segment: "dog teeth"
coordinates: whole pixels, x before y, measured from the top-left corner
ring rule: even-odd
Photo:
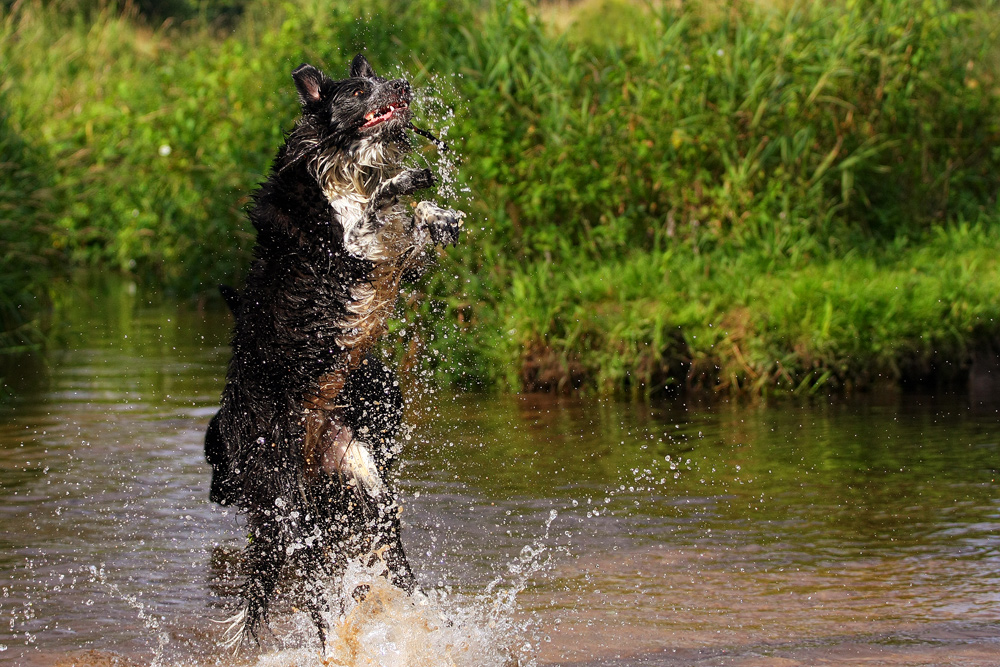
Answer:
[[[401,102],[397,104],[392,104],[375,111],[368,112],[364,117],[366,123],[366,127],[370,127],[381,122],[391,119],[397,110],[409,108],[407,102]]]

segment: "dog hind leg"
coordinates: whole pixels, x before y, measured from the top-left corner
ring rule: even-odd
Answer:
[[[418,588],[414,574],[403,549],[401,537],[400,507],[394,502],[378,504],[378,515],[375,519],[375,535],[370,552],[372,556],[369,560],[369,566],[373,566],[378,559],[386,564],[386,576],[393,585],[412,595]]]
[[[338,601],[340,615],[344,614],[344,604],[342,600],[342,581],[345,564],[342,557],[335,555],[340,551],[336,549],[331,551],[326,537],[337,532],[329,530],[324,531],[313,523],[312,538],[306,538],[306,546],[295,551],[291,559],[290,569],[298,576],[304,578],[301,582],[301,593],[304,599],[303,604],[316,629],[324,656],[326,652],[330,626],[327,620],[331,610],[330,587],[334,587],[334,599]]]
[[[242,567],[245,577],[241,595],[246,602],[245,615],[242,635],[244,641],[250,640],[260,645],[260,631],[266,624],[270,600],[275,590],[287,558],[286,546],[281,529],[271,520],[263,525],[252,529],[250,543],[244,551]]]

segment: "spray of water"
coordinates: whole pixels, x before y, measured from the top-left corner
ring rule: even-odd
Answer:
[[[426,139],[430,146],[427,150],[418,150],[417,158],[434,171],[438,178],[437,194],[451,205],[460,209],[471,199],[471,190],[459,180],[459,167],[461,148],[450,136],[456,121],[456,114],[451,100],[458,99],[453,87],[446,77],[436,75],[431,77],[427,85],[414,89],[414,104],[419,118],[415,121],[419,127],[415,132]]]
[[[156,639],[157,644],[149,667],[161,667],[165,650],[170,640],[168,633],[162,631],[160,622],[153,613],[149,611],[148,604],[139,599],[138,595],[125,592],[116,582],[108,579],[104,563],[99,566],[93,565],[88,566],[90,583],[97,584],[115,598],[120,600],[136,611],[136,617],[142,624],[148,633]]]
[[[534,577],[550,565],[549,530],[558,513],[552,511],[546,524],[545,534],[523,549],[507,568],[509,575],[496,577],[481,594],[474,596],[453,595],[441,590],[430,590],[426,596],[409,596],[388,583],[379,568],[354,563],[348,568],[344,583],[345,590],[367,589],[366,596],[350,605],[343,617],[333,619],[324,656],[315,647],[313,626],[305,614],[298,614],[289,620],[288,627],[276,628],[285,642],[301,644],[266,653],[258,658],[256,667],[413,667],[529,667],[535,664],[533,639],[528,631],[531,619],[518,614],[517,597]]]

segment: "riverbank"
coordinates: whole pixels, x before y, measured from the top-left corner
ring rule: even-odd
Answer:
[[[3,265],[0,270],[0,348],[38,346],[39,311],[54,276],[71,266],[127,273],[148,290],[211,299],[217,282],[240,283],[253,238],[242,211],[297,111],[288,72],[304,60],[335,73],[362,49],[382,72],[399,66],[422,92],[422,121],[456,148],[458,180],[438,194],[449,204],[469,211],[468,235],[416,291],[421,316],[398,347],[408,363],[459,386],[510,391],[546,389],[648,394],[674,387],[724,394],[811,393],[920,382],[963,382],[978,350],[1000,350],[997,312],[1000,146],[1000,21],[990,3],[872,1],[842,4],[684,3],[682,8],[596,0],[569,6],[417,2],[345,4],[251,0],[208,5],[177,1],[173,18],[102,4],[32,1],[3,9],[0,38],[4,83],[0,90]],[[432,148],[421,146],[422,159],[439,160]]]
[[[728,395],[816,394],[896,387],[957,386],[966,382],[976,356],[986,365],[998,353],[997,330],[1000,320],[1000,239],[996,226],[956,226],[913,244],[900,240],[893,247],[872,248],[821,258],[776,259],[757,249],[738,253],[695,254],[685,249],[635,253],[608,263],[535,263],[511,275],[510,291],[488,306],[472,305],[474,350],[488,352],[480,365],[493,373],[484,383],[531,390],[569,390],[582,387],[604,393],[652,394],[669,389]]]

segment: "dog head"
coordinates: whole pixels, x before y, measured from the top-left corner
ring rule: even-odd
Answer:
[[[404,79],[389,80],[378,75],[363,55],[359,54],[352,61],[348,78],[336,82],[311,65],[301,64],[292,74],[303,109],[303,121],[313,129],[323,143],[335,143],[341,148],[348,148],[355,144],[364,143],[398,144],[402,147],[409,146],[404,130],[410,126],[411,114],[410,106],[412,95],[410,84]]]

